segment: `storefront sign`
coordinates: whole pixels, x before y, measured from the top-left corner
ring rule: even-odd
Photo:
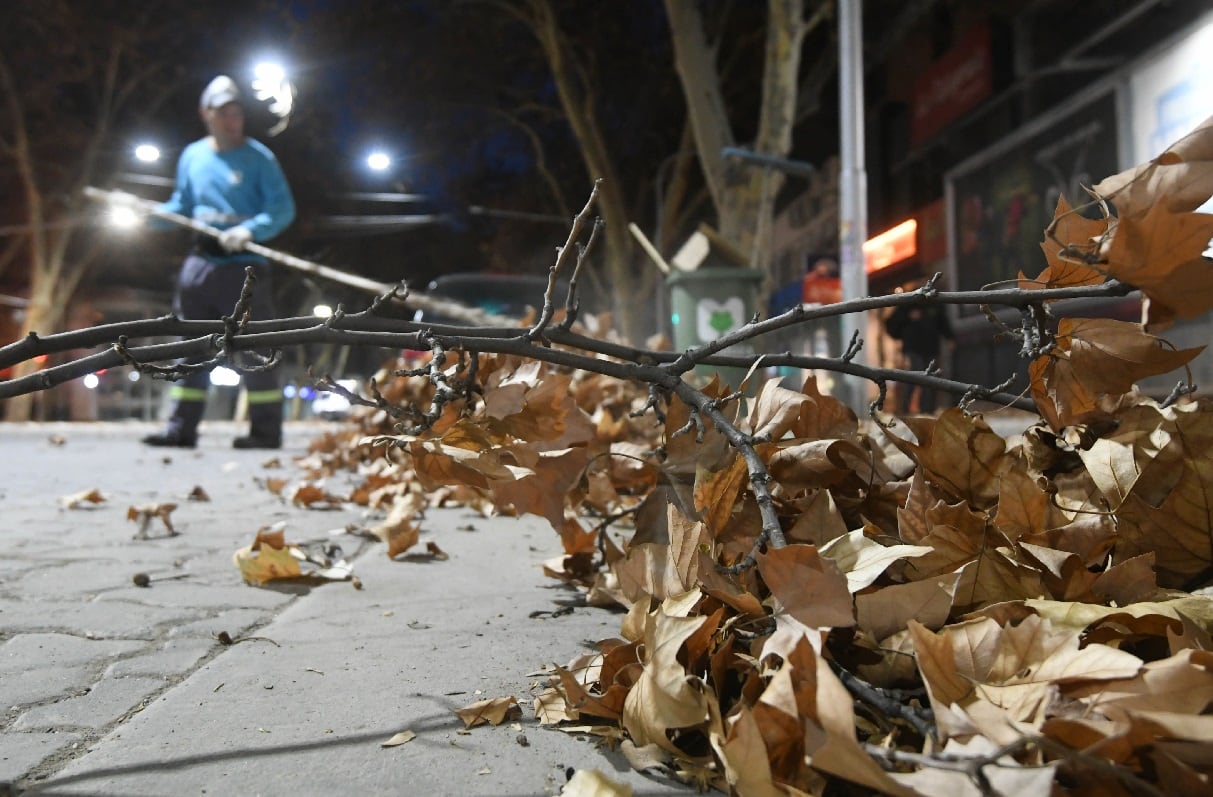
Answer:
[[[993,92],[993,65],[990,30],[987,25],[980,25],[929,67],[914,84],[911,129],[911,144],[918,146],[974,108]]]
[[[865,260],[865,269],[869,274],[914,256],[917,252],[917,234],[918,224],[915,219],[909,219],[865,242],[862,247]]]
[[[1210,99],[1213,95],[1213,15],[1208,15],[1175,45],[1166,47],[1155,57],[1147,59],[1129,74],[1131,108],[1128,115],[1132,129],[1131,151],[1132,164],[1143,163],[1157,156],[1165,149],[1190,132],[1213,113]],[[1199,208],[1201,212],[1213,212],[1213,201]]]

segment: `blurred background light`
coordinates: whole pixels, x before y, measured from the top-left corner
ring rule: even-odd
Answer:
[[[217,386],[232,387],[240,385],[240,375],[233,370],[219,365],[210,372],[210,383]]]
[[[381,172],[385,171],[391,167],[392,161],[390,156],[379,149],[368,154],[366,161],[368,167],[374,171]]]
[[[159,160],[161,156],[161,150],[156,146],[149,143],[141,143],[134,148],[134,155],[137,160],[146,163],[153,163]]]

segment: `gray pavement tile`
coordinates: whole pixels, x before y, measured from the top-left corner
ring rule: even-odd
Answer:
[[[241,582],[233,564],[234,582],[225,585],[193,584],[186,580],[156,583],[146,589],[132,585],[97,595],[97,602],[131,604],[142,608],[146,606],[165,607],[190,607],[203,611],[234,607],[273,609],[290,602],[297,594],[299,590],[279,589],[251,589]]]
[[[34,599],[57,598],[90,597],[99,593],[127,587],[131,583],[128,576],[124,584],[119,575],[128,568],[124,560],[112,558],[112,550],[109,557],[94,556],[87,561],[67,562],[45,562],[35,571],[27,574],[5,586],[6,592]]]
[[[132,676],[128,677],[107,677],[94,684],[87,694],[68,698],[35,707],[23,713],[12,726],[16,730],[48,730],[65,727],[97,730],[117,721],[151,695],[164,689],[166,682],[162,677]]]
[[[63,573],[80,574],[97,596],[86,604],[66,601],[51,588],[35,590],[48,615],[46,627],[118,637],[97,643],[70,635],[21,633],[34,618],[2,582],[0,594],[0,621],[0,752],[13,737],[21,746],[6,772],[20,770],[15,786],[31,795],[302,794],[558,795],[569,768],[597,768],[633,786],[638,794],[684,794],[688,790],[633,774],[618,755],[601,753],[595,743],[537,726],[530,704],[547,681],[536,673],[550,662],[566,663],[593,641],[618,634],[620,614],[577,605],[577,595],[541,575],[539,561],[560,551],[558,538],[543,520],[481,517],[464,509],[430,512],[423,523],[423,539],[433,539],[451,556],[447,562],[416,556],[389,561],[380,545],[367,548],[360,538],[338,539],[365,588],[356,591],[349,583],[252,587],[242,584],[230,556],[262,526],[283,519],[291,541],[328,538],[329,531],[361,519],[362,509],[312,512],[273,499],[255,480],[270,475],[298,479],[290,461],[320,429],[288,425],[284,469],[265,470],[266,452],[232,452],[229,440],[244,430],[236,423],[207,427],[196,452],[151,453],[136,442],[149,424],[34,424],[0,436],[0,457],[17,449],[31,462],[0,487],[29,523],[0,528],[0,545],[10,556],[0,571],[31,579],[45,561]],[[130,540],[135,526],[124,519],[127,505],[152,499],[180,501],[173,523],[185,533],[172,539]],[[518,723],[464,732],[453,710],[481,698],[514,695],[525,711]],[[52,471],[67,492],[96,486],[114,496],[104,510],[72,514],[45,500],[45,474]],[[133,572],[191,574],[141,590],[128,583]],[[83,735],[18,733],[20,727],[46,722],[64,731],[87,728]],[[410,743],[385,750],[380,743],[406,727],[419,735]],[[197,484],[211,493],[211,503],[185,503],[180,499]],[[68,439],[62,448],[38,445],[52,432]],[[217,648],[214,636],[222,631],[243,642]],[[552,617],[551,611],[571,602],[572,613]],[[88,564],[104,564],[94,582]],[[55,747],[47,739],[81,744]]]
[[[60,666],[47,665],[32,661],[27,665],[31,668],[0,674],[0,708],[10,720],[18,715],[21,707],[80,692],[96,681],[96,668],[92,665]]]
[[[212,638],[221,632],[226,632],[233,637],[242,636],[251,628],[263,624],[269,616],[266,610],[237,608],[218,612],[211,616],[175,626],[169,632],[170,638],[196,638],[201,637]]]
[[[556,537],[541,520],[500,518],[481,522],[482,532],[465,533],[466,512],[430,512],[424,532],[450,554],[449,561],[389,560],[375,547],[354,564],[364,589],[337,582],[319,587],[252,634],[262,637],[227,648],[31,793],[121,795],[196,793],[202,788],[245,793],[529,795],[559,794],[568,768],[597,768],[634,786],[638,794],[685,794],[687,789],[645,778],[589,742],[538,725],[533,716],[533,696],[547,681],[535,673],[551,661],[563,664],[585,649],[584,642],[617,633],[620,614],[581,606],[558,618],[549,613],[575,596],[542,576],[537,563],[558,549]],[[512,695],[523,706],[518,722],[464,732],[454,710],[479,699]],[[418,738],[398,748],[383,749],[380,742],[407,728]]]
[[[82,737],[79,733],[65,732],[0,732],[0,786],[13,782],[51,755],[80,742]]]
[[[18,634],[0,645],[0,678],[6,679],[11,675],[27,672],[32,667],[67,667],[85,665],[108,658],[115,658],[142,649],[146,643],[138,641],[122,640],[93,640],[65,634],[51,633],[33,633],[29,634]]]
[[[155,676],[162,678],[171,678],[190,671],[204,658],[214,652],[219,644],[216,639],[177,638],[168,640],[161,648],[147,654],[118,660],[109,666],[104,677]]]
[[[148,638],[151,631],[161,626],[180,623],[197,617],[197,612],[187,608],[174,608],[143,606],[137,611],[116,611],[114,604],[89,601],[66,601],[41,599],[36,603],[24,600],[18,601],[0,599],[0,630],[7,634],[36,631],[51,631],[95,638]]]

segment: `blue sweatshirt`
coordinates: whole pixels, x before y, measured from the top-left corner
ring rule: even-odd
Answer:
[[[263,242],[273,238],[286,228],[295,218],[295,205],[288,183],[273,153],[259,141],[249,138],[241,146],[221,152],[214,149],[208,137],[187,145],[178,162],[175,191],[162,209],[190,217],[214,227],[224,229],[240,224],[252,230],[254,242]],[[250,253],[240,252],[226,257],[209,259],[237,262],[262,261],[261,257]]]

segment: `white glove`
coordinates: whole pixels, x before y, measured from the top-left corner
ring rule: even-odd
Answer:
[[[253,233],[248,227],[237,225],[222,231],[218,238],[219,244],[228,252],[236,252],[244,249],[247,244],[253,240]]]

